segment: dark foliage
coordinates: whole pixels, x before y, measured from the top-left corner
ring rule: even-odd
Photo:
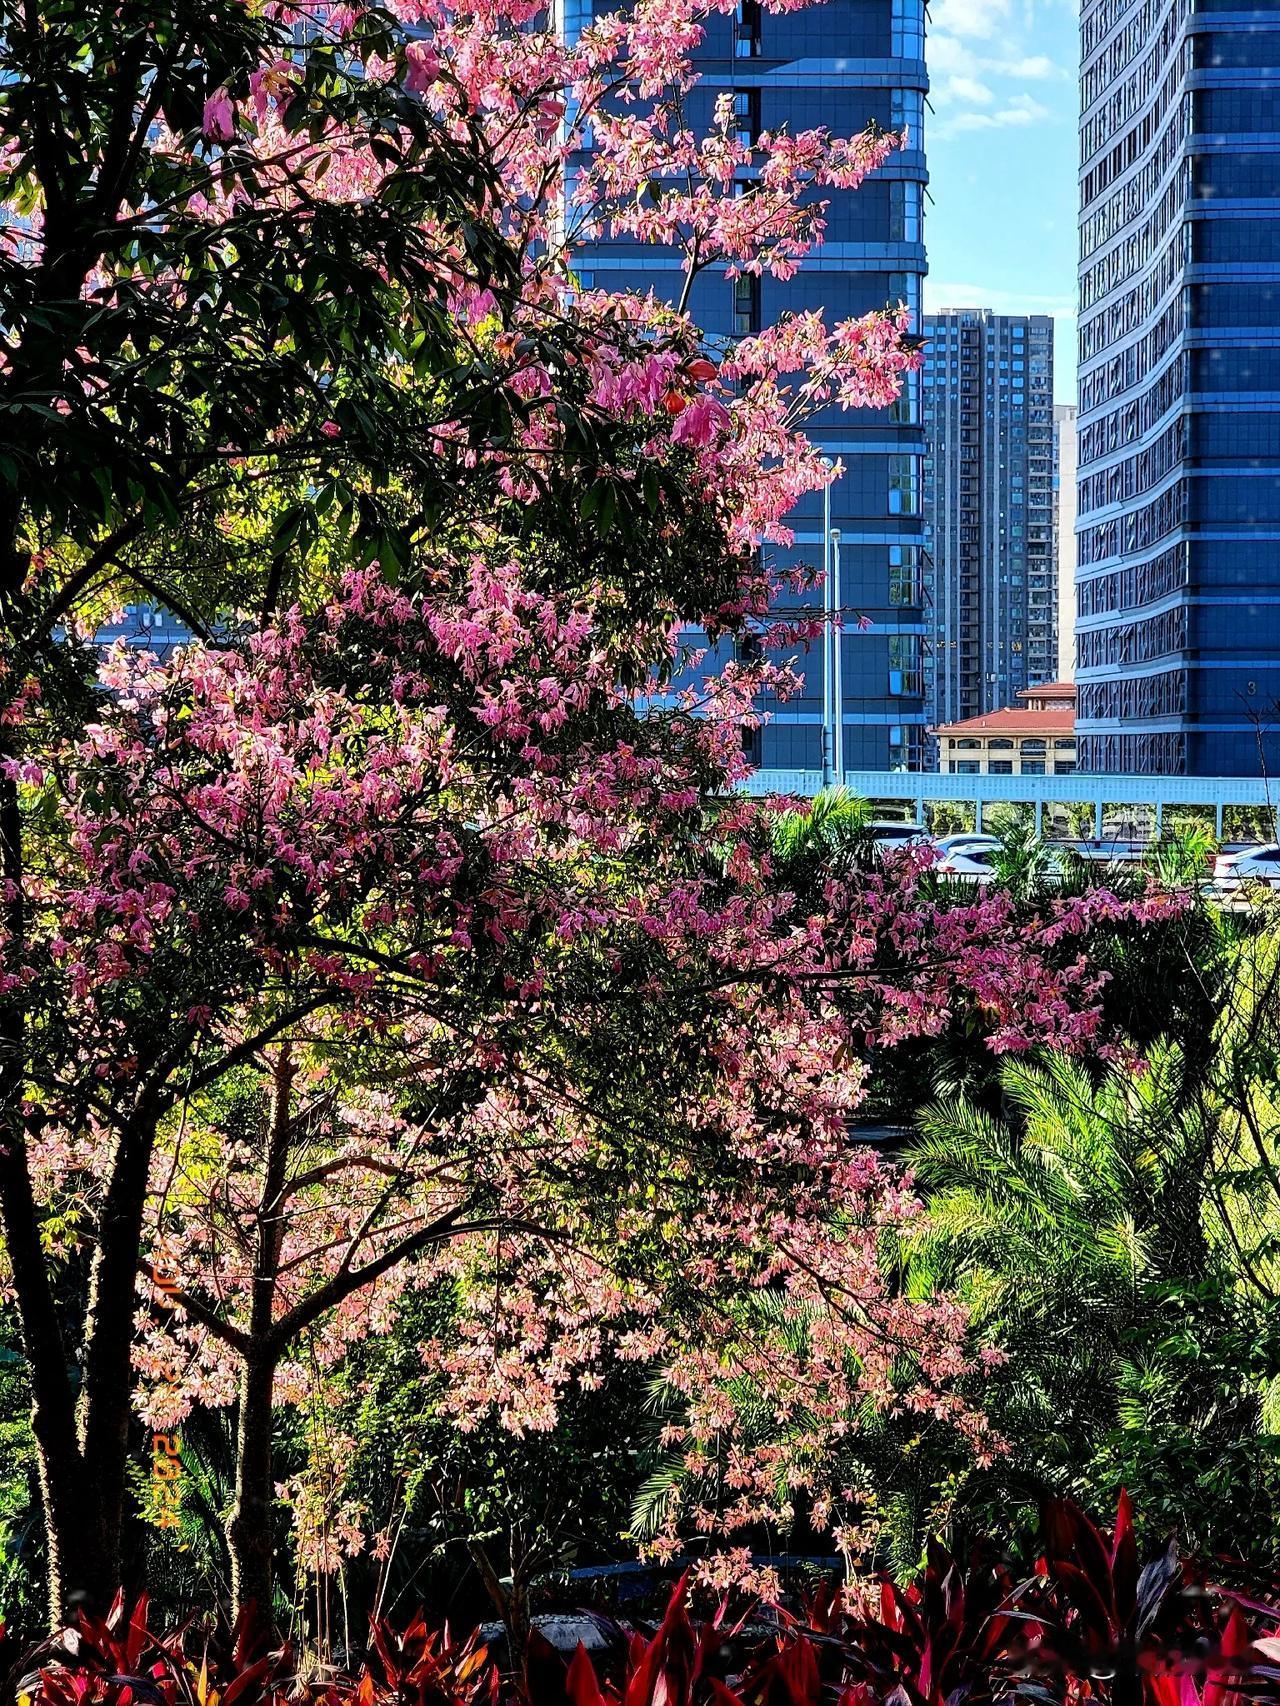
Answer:
[[[273,1706],[300,1700],[315,1706],[824,1706],[988,1706],[997,1700],[1036,1706],[1240,1706],[1280,1695],[1280,1608],[1241,1592],[1216,1588],[1199,1566],[1180,1557],[1172,1544],[1140,1566],[1129,1499],[1122,1493],[1113,1532],[1107,1536],[1067,1500],[1051,1502],[1042,1515],[1042,1552],[1032,1575],[1017,1581],[1002,1564],[975,1555],[965,1566],[939,1546],[931,1548],[923,1580],[905,1588],[887,1580],[862,1600],[823,1588],[799,1605],[731,1623],[726,1604],[704,1621],[691,1618],[687,1579],[680,1580],[657,1629],[620,1631],[616,1663],[594,1663],[582,1645],[566,1657],[535,1629],[517,1674],[502,1672],[476,1634],[460,1640],[417,1615],[401,1632],[374,1619],[367,1658],[355,1674],[302,1674],[289,1646],[271,1646],[247,1617],[222,1635],[189,1625],[169,1633],[150,1628],[146,1595],[127,1613],[120,1597],[105,1620],[80,1615],[77,1626],[36,1650],[9,1677],[23,1706]]]

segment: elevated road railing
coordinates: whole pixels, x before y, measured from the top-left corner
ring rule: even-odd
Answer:
[[[1034,810],[1037,831],[1042,830],[1045,807],[1085,804],[1093,807],[1095,839],[1103,840],[1104,819],[1117,808],[1150,809],[1154,835],[1161,835],[1165,811],[1193,808],[1213,810],[1216,838],[1223,839],[1225,812],[1234,807],[1266,811],[1274,827],[1280,807],[1280,781],[1256,777],[1160,777],[1116,774],[1037,776],[846,771],[841,780],[849,792],[876,805],[907,805],[919,825],[926,823],[926,804],[944,802],[973,806],[976,830],[982,829],[984,809],[1002,802],[1030,805]],[[742,787],[753,795],[783,794],[811,797],[822,789],[821,771],[760,769]]]

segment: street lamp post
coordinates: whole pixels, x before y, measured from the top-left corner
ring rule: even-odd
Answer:
[[[837,713],[835,707],[834,631],[835,611],[834,585],[831,569],[832,542],[831,523],[831,484],[829,479],[823,490],[823,711],[821,742],[822,788],[829,788],[833,780],[833,766]],[[823,456],[822,465],[829,473],[833,466],[831,459]]]
[[[843,785],[845,770],[843,704],[842,612],[843,608],[841,580],[841,532],[833,528],[830,532],[832,567],[832,605],[835,618],[832,627],[832,648],[833,670],[832,674],[833,724],[833,750],[836,785]]]

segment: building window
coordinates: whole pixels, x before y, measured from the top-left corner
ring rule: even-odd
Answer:
[[[758,89],[735,92],[734,100],[735,139],[743,148],[753,148],[758,141],[761,129],[761,95]]]
[[[1045,774],[1045,760],[1034,760],[1024,759],[1021,764],[1021,774],[1026,775],[1034,775],[1039,776]]]
[[[919,458],[907,455],[889,457],[889,481],[888,504],[889,513],[896,515],[917,515],[919,511],[919,487],[920,477]]]
[[[988,773],[994,775],[1012,775],[1013,768],[1011,760],[993,760],[989,762]]]
[[[759,331],[761,323],[761,301],[760,278],[752,274],[741,274],[734,282],[734,333],[739,336],[747,336]]]
[[[901,381],[901,388],[898,396],[890,406],[889,416],[892,421],[898,424],[914,425],[919,423],[920,415],[921,374],[916,372],[903,374]]]
[[[591,0],[560,0],[560,29],[563,40],[569,45],[576,43],[584,30],[590,27],[594,20],[594,8]]]
[[[889,558],[889,582],[888,601],[891,607],[915,607],[923,604],[921,573],[920,547],[915,545],[895,545],[888,546]]]
[[[922,692],[921,665],[921,648],[919,636],[909,635],[890,635],[889,640],[889,693],[896,696],[917,695]]]
[[[735,57],[758,57],[761,52],[761,6],[758,0],[738,0],[735,27]]]
[[[952,774],[975,775],[979,773],[979,765],[977,761],[969,760],[956,761],[952,766]]]
[[[890,128],[896,132],[907,131],[909,145],[917,149],[922,148],[923,105],[923,95],[920,90],[899,88],[891,91],[890,116]]]
[[[890,185],[890,241],[902,243],[918,243],[920,239],[920,184],[914,181],[894,180]]]
[[[922,748],[922,732],[918,727],[894,725],[889,728],[889,768],[893,771],[913,771],[921,768]]]
[[[892,36],[891,57],[924,60],[924,0],[892,0],[891,19],[891,30]]]
[[[916,273],[898,271],[889,273],[888,303],[893,309],[905,304],[911,314],[911,329],[918,332],[920,323],[921,289],[921,276]]]

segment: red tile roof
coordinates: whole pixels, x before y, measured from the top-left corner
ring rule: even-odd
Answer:
[[[1019,700],[1035,697],[1069,697],[1075,700],[1077,689],[1073,681],[1056,681],[1045,684],[1021,689],[1015,695]]]
[[[1032,736],[1045,735],[1058,737],[1074,734],[1075,712],[1070,708],[1053,708],[1040,710],[1008,708],[955,723],[938,726],[933,732],[942,736],[1017,735]]]

